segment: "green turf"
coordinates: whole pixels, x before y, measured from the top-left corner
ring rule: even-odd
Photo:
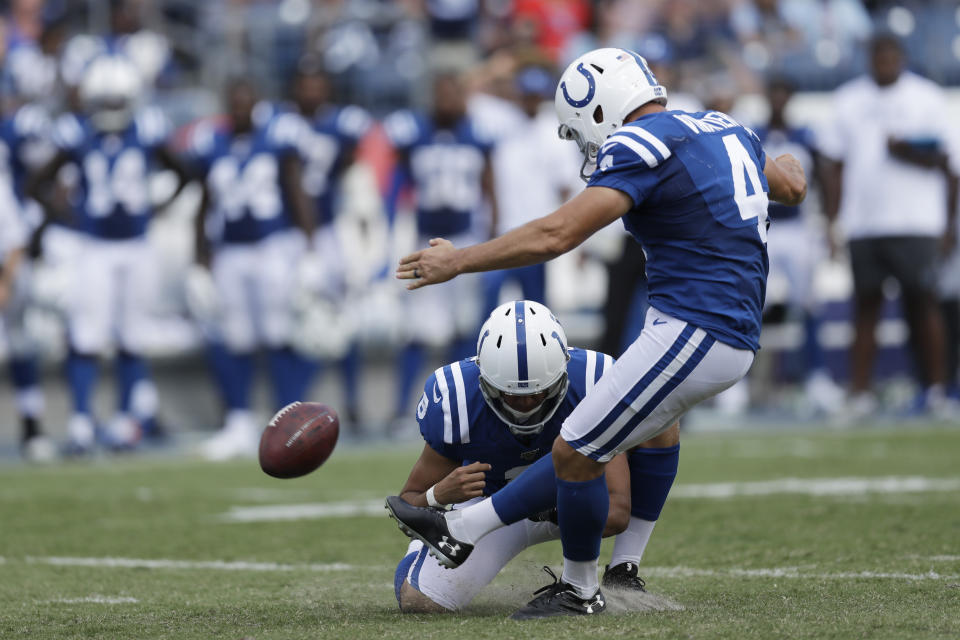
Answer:
[[[303,479],[282,482],[262,475],[254,463],[210,465],[192,461],[134,458],[48,468],[0,467],[0,638],[199,638],[579,638],[584,637],[679,638],[959,638],[960,628],[960,492],[937,491],[826,497],[795,495],[670,500],[643,563],[654,569],[649,588],[684,605],[684,611],[517,623],[505,619],[530,591],[543,583],[540,564],[561,562],[557,542],[527,551],[462,615],[400,616],[392,596],[393,569],[407,542],[386,516],[288,522],[228,523],[217,518],[234,506],[366,500],[397,491],[416,454],[416,448],[375,451],[340,451],[321,470]],[[909,476],[960,478],[960,429],[915,427],[904,430],[691,435],[684,440],[678,486],[700,483],[806,478]],[[295,565],[287,571],[52,566],[49,557],[165,559],[271,562]],[[938,574],[923,580],[851,577],[859,572]],[[778,568],[809,575],[801,578],[742,575],[738,570]],[[347,563],[351,569],[320,571],[304,566],[313,563]],[[94,597],[136,599],[116,604],[68,601]]]

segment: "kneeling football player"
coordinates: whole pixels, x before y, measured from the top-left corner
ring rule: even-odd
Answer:
[[[480,503],[487,512],[481,515],[497,529],[468,550],[450,544],[440,552],[443,557],[465,556],[457,569],[446,569],[420,540],[412,541],[395,574],[395,592],[402,612],[455,611],[467,605],[513,557],[531,545],[559,538],[559,529],[548,516],[556,506],[557,487],[550,450],[564,420],[614,361],[608,354],[567,347],[564,331],[548,308],[532,301],[515,301],[497,307],[481,329],[476,357],[440,367],[427,381],[416,414],[426,443],[398,498],[387,499],[391,514],[407,505],[455,508],[448,517],[457,517],[459,507]],[[606,476],[610,500],[605,535],[617,534],[613,557],[604,577],[604,587],[644,590],[637,566],[676,474],[678,455],[678,432],[676,427],[609,463]],[[495,493],[527,468],[543,477],[536,491],[517,496],[510,492]]]

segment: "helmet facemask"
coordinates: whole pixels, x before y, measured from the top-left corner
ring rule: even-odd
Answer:
[[[569,384],[569,379],[567,373],[563,372],[562,376],[546,389],[546,395],[539,405],[528,411],[524,412],[517,410],[510,406],[505,397],[509,395],[522,395],[502,392],[480,376],[480,387],[485,399],[490,407],[507,426],[514,435],[523,437],[536,435],[541,432],[546,422],[550,420],[556,412],[566,394]]]

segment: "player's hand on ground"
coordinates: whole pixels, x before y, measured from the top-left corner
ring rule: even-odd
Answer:
[[[476,497],[482,496],[485,485],[485,472],[491,469],[491,464],[475,462],[468,465],[459,467],[453,471],[435,485],[434,496],[441,504],[457,504]]]
[[[430,247],[401,258],[395,277],[402,280],[411,280],[406,289],[412,290],[431,284],[441,283],[449,280],[457,275],[455,269],[453,257],[456,250],[454,246],[450,241],[440,238],[434,238],[429,241]]]

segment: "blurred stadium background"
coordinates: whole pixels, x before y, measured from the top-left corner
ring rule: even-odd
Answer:
[[[669,91],[672,108],[724,110],[761,132],[782,107],[793,137],[766,141],[806,156],[814,186],[802,212],[778,212],[769,236],[772,260],[762,348],[748,381],[685,417],[680,475],[640,571],[651,589],[681,603],[687,610],[605,619],[596,633],[610,637],[772,637],[956,638],[960,480],[957,463],[960,253],[937,250],[937,321],[910,339],[901,286],[884,281],[873,379],[851,381],[851,345],[855,343],[853,276],[846,240],[859,230],[827,219],[836,206],[837,88],[871,71],[869,42],[877,34],[892,34],[903,45],[907,68],[942,87],[913,103],[941,109],[930,130],[939,134],[906,143],[937,166],[915,170],[945,187],[935,195],[908,189],[892,194],[905,222],[927,219],[930,212],[911,209],[954,186],[960,155],[960,4],[954,0],[0,0],[0,168],[17,157],[16,124],[37,123],[26,135],[41,151],[25,160],[29,170],[0,171],[0,638],[517,637],[517,630],[500,620],[540,585],[539,564],[559,562],[559,546],[551,543],[523,553],[462,617],[397,616],[391,578],[408,541],[383,517],[382,496],[398,491],[420,446],[413,411],[420,385],[435,366],[470,350],[484,312],[500,300],[531,294],[513,280],[444,294],[436,304],[403,290],[391,273],[397,258],[423,244],[428,229],[416,207],[432,198],[470,209],[464,238],[490,235],[493,195],[500,215],[497,230],[541,214],[582,187],[576,148],[557,140],[552,100],[558,74],[571,59],[597,46],[633,48],[647,58]],[[199,147],[228,133],[238,114],[262,117],[256,132],[296,113],[294,82],[333,115],[342,156],[335,164],[313,133],[294,126],[291,146],[303,156],[304,191],[319,193],[333,180],[338,194],[329,216],[314,221],[324,242],[312,258],[280,251],[280,269],[254,261],[253,278],[274,273],[266,291],[290,306],[298,350],[260,349],[298,363],[307,354],[305,373],[281,366],[280,391],[327,403],[341,411],[341,444],[325,467],[297,481],[265,477],[250,458],[260,428],[275,410],[277,367],[259,371],[239,439],[225,440],[232,414],[223,401],[223,379],[238,370],[213,347],[221,339],[216,300],[247,291],[211,282],[196,265],[202,171],[195,170]],[[171,125],[162,143],[190,182],[177,193],[177,170],[150,170],[149,185],[113,178],[107,200],[159,204],[132,265],[149,267],[137,290],[140,345],[154,383],[112,336],[103,347],[80,357],[70,349],[67,320],[76,301],[101,300],[104,281],[87,279],[83,265],[100,257],[106,243],[72,244],[81,251],[58,252],[58,240],[84,238],[67,220],[46,224],[17,185],[76,214],[77,171],[62,170],[45,188],[29,176],[40,171],[94,105],[83,95],[99,59],[125,60],[107,74],[107,94],[123,75],[138,110],[156,106]],[[546,269],[543,297],[562,320],[571,343],[618,354],[638,329],[645,307],[643,256],[616,224]],[[423,119],[455,120],[462,105],[475,124],[472,148],[482,150],[492,169],[492,186],[468,161],[440,155],[427,174],[445,175],[446,169],[473,171],[472,185],[440,180],[439,191],[419,194],[409,172]],[[75,395],[92,384],[88,364],[99,360],[99,383],[89,412],[97,426],[96,441],[77,442]],[[246,179],[227,183],[243,207],[277,186]],[[930,375],[930,327],[942,323],[945,373]],[[580,620],[548,622],[552,638],[583,638]],[[9,259],[20,245],[28,254],[14,283]],[[261,100],[255,109],[237,109],[238,87]],[[230,150],[248,153],[251,135],[237,136]],[[328,163],[309,179],[313,151]],[[215,466],[196,454],[240,460]],[[202,225],[202,238],[217,241],[217,229]],[[114,304],[93,305],[116,321]],[[951,230],[934,214],[935,235]],[[921,263],[930,255],[906,253],[907,262]]]
[[[790,124],[825,131],[834,118],[832,97],[837,86],[868,71],[868,41],[876,32],[893,33],[904,45],[908,67],[946,88],[951,120],[960,119],[960,6],[954,1],[763,0],[659,1],[594,0],[303,0],[117,1],[13,0],[2,3],[3,98],[8,116],[25,103],[40,105],[52,118],[78,108],[76,92],[85,70],[98,55],[127,55],[143,76],[139,105],[158,105],[173,125],[169,146],[185,155],[198,123],[223,120],[225,87],[232,78],[243,77],[278,111],[287,108],[293,78],[306,64],[328,75],[332,103],[362,107],[374,120],[357,144],[358,181],[342,175],[344,194],[333,221],[347,275],[334,303],[354,330],[359,352],[359,401],[349,408],[334,357],[323,357],[306,397],[331,403],[345,414],[345,438],[359,441],[416,435],[411,412],[399,413],[396,386],[408,326],[419,318],[405,309],[404,290],[392,278],[391,265],[418,243],[412,197],[394,193],[398,155],[382,122],[399,109],[431,110],[435,73],[461,75],[469,114],[494,140],[493,164],[503,161],[495,150],[509,141],[522,96],[541,91],[550,114],[550,93],[517,81],[519,72],[536,66],[554,78],[573,57],[598,46],[623,46],[646,56],[669,89],[675,109],[720,108],[752,126],[765,126],[770,114],[765,86],[774,78],[797,90],[786,112]],[[812,291],[798,309],[788,277],[771,276],[762,354],[748,383],[690,418],[689,426],[783,425],[813,421],[847,425],[865,417],[875,422],[929,417],[924,378],[913,366],[896,283],[887,283],[875,371],[879,403],[857,413],[844,400],[853,334],[850,267],[843,246],[831,255],[821,188],[816,184],[803,217]],[[193,227],[201,190],[192,183],[150,224],[148,234],[155,271],[146,300],[146,352],[159,392],[159,416],[172,443],[191,442],[223,425],[224,412],[205,364],[205,333],[191,312],[185,284],[194,258]],[[609,229],[578,251],[551,264],[546,271],[546,303],[560,315],[573,344],[602,347],[617,354],[643,314],[644,280],[621,229]],[[24,323],[41,363],[44,430],[63,443],[72,409],[62,370],[68,348],[63,318],[46,304],[29,304]],[[0,443],[10,459],[17,456],[20,440],[17,393],[4,371],[0,378]],[[115,351],[104,351],[95,405],[99,423],[108,423],[116,401],[106,366]],[[948,392],[956,395],[957,315],[948,318]],[[448,345],[437,343],[415,378],[409,408],[419,393],[419,380],[448,357]],[[945,310],[955,303],[959,263],[943,260]],[[151,200],[162,201],[175,181],[168,171],[151,175]],[[262,419],[274,409],[264,381],[259,381],[253,406]],[[455,305],[472,311],[478,327],[486,302],[476,293]],[[573,171],[556,190],[566,196],[580,187]],[[472,223],[480,238],[489,226],[486,206]],[[816,314],[815,345],[805,344],[808,314]],[[11,341],[0,338],[0,361],[11,358]],[[521,290],[508,282],[500,298],[520,297]],[[530,180],[541,180],[543,172],[530,169]],[[811,364],[810,348],[824,352]]]

